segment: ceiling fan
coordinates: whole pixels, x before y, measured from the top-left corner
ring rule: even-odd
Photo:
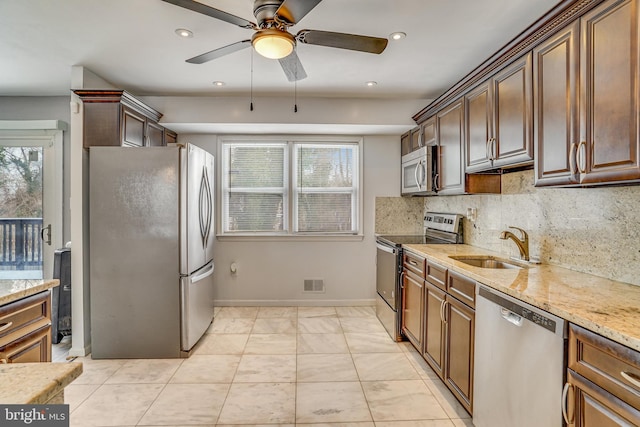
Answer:
[[[294,49],[297,43],[316,45],[379,54],[383,52],[387,45],[388,39],[352,34],[304,29],[294,35],[288,32],[288,28],[296,24],[323,0],[254,0],[253,13],[257,20],[257,24],[242,18],[193,0],[162,0],[168,3],[187,9],[248,29],[255,31],[251,39],[243,40],[205,53],[186,60],[187,63],[201,64],[251,46],[262,56],[272,59],[278,59],[289,81],[296,81],[304,79],[307,75]]]

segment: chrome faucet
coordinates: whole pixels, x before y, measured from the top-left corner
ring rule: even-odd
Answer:
[[[520,231],[522,238],[518,237],[509,231],[502,231],[500,235],[500,239],[506,240],[507,239],[512,239],[517,246],[520,252],[520,259],[527,261],[529,261],[529,247],[528,234],[522,229],[517,227],[509,226],[509,228],[514,229]]]

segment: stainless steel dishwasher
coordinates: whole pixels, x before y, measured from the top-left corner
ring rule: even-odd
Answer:
[[[477,427],[551,427],[563,425],[561,399],[565,373],[566,324],[565,320],[502,293],[481,285],[477,287],[475,346],[473,423]]]

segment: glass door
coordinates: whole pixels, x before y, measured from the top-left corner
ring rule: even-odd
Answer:
[[[31,279],[50,278],[53,274],[53,252],[61,243],[61,222],[55,214],[57,188],[61,187],[62,183],[56,183],[56,155],[54,145],[50,140],[12,138],[0,136],[0,220],[0,279]]]

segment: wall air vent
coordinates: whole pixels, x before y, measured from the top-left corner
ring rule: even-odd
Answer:
[[[304,290],[302,290],[306,293],[308,292],[315,293],[323,293],[325,292],[325,288],[323,279],[304,279]]]

